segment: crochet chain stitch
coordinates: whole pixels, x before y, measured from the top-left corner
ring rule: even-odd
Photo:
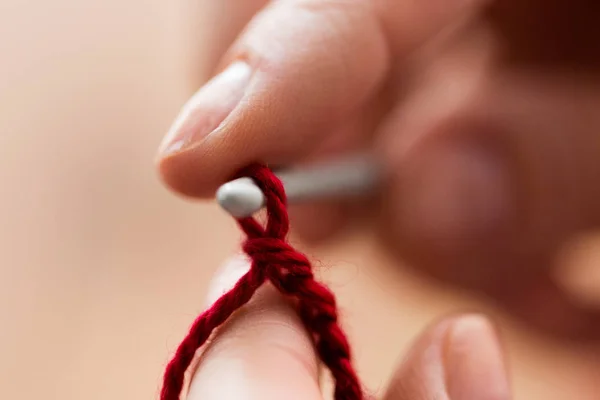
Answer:
[[[161,400],[179,400],[184,384],[186,372],[193,360],[198,349],[207,341],[214,329],[221,325],[238,309],[248,302],[254,293],[267,279],[284,295],[295,299],[297,311],[307,330],[311,333],[316,350],[322,362],[329,368],[335,381],[334,400],[363,400],[362,389],[351,362],[350,346],[344,333],[338,324],[338,318],[335,297],[327,287],[315,280],[310,262],[306,256],[292,248],[286,240],[289,224],[285,192],[282,183],[268,167],[258,164],[254,164],[238,172],[238,176],[244,176],[252,178],[264,193],[266,199],[267,221],[265,228],[252,217],[236,220],[247,237],[242,247],[252,261],[249,271],[241,277],[232,289],[221,297],[195,320],[166,369],[160,397]]]

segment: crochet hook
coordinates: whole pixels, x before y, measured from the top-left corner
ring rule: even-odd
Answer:
[[[354,155],[331,161],[293,169],[283,170],[279,172],[275,171],[276,175],[283,183],[289,203],[296,203],[327,198],[340,198],[362,196],[371,192],[377,184],[379,172],[375,162],[370,157],[363,155]],[[226,211],[235,218],[249,217],[265,206],[265,197],[261,190],[251,178],[239,178],[223,184],[216,192],[217,203]]]

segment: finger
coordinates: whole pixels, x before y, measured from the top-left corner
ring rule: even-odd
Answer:
[[[505,302],[520,285],[520,279],[535,284],[528,279],[532,272],[538,277],[548,275],[558,253],[581,233],[600,226],[600,191],[596,183],[600,178],[600,136],[596,134],[600,120],[595,110],[600,102],[600,87],[590,79],[565,75],[545,75],[539,71],[519,75],[492,71],[480,43],[439,58],[426,75],[424,86],[386,126],[381,143],[389,163],[391,186],[386,198],[386,239],[412,264],[446,280],[493,293],[497,288],[508,292],[502,300],[535,326],[548,328],[550,332],[577,337],[597,334],[599,311],[575,303],[563,293],[544,285],[543,291],[550,293],[545,307],[536,309],[542,302]]]
[[[230,51],[224,63],[229,65],[187,103],[159,149],[159,169],[166,183],[183,194],[194,196],[212,195],[215,188],[241,166],[257,160],[278,164],[292,162],[308,153],[342,120],[375,94],[389,70],[391,54],[407,51],[441,26],[477,0],[460,0],[445,2],[443,7],[432,1],[417,2],[338,0],[291,0],[283,2],[274,2],[255,18]],[[398,26],[402,26],[403,40],[388,41],[389,36],[398,34]]]
[[[424,80],[432,79],[389,123],[384,130],[381,146],[389,163],[391,185],[388,195],[388,229],[415,263],[455,272],[470,264],[474,269],[490,265],[523,265],[526,260],[548,260],[578,233],[597,227],[600,222],[600,191],[597,184],[600,178],[600,138],[596,133],[600,123],[600,116],[594,111],[600,103],[600,85],[576,78],[566,80],[564,76],[543,76],[539,71],[520,76],[491,72],[482,56],[486,52],[475,49],[441,60]],[[528,268],[547,268],[549,263],[530,264]]]
[[[252,300],[235,314],[218,331],[216,336],[204,351],[193,375],[187,400],[268,400],[291,399],[314,400],[321,399],[318,380],[318,360],[313,349],[312,342],[290,303],[277,293],[273,287],[266,285],[259,289]],[[216,277],[209,292],[211,302],[232,286],[249,268],[247,260],[240,257],[230,261]]]
[[[358,217],[364,217],[368,208],[366,203],[373,201],[372,197],[360,197],[326,199],[319,201],[313,201],[302,204],[290,204],[289,208],[290,218],[294,233],[307,242],[315,244],[334,238],[335,234],[339,233],[355,226]],[[376,101],[372,101],[362,108],[358,114],[345,120],[339,128],[329,133],[319,146],[308,156],[297,162],[303,164],[335,158],[341,154],[353,154],[372,147],[373,139],[381,120],[390,110],[394,102],[393,90],[387,89],[381,93]]]
[[[337,233],[348,227],[360,210],[355,201],[364,199],[332,198],[298,204],[289,204],[289,212],[291,225],[295,234],[305,241],[315,244],[331,238]],[[298,161],[299,164],[310,164],[314,162],[333,158],[344,153],[354,153],[371,146],[371,137],[380,118],[385,112],[385,106],[379,102],[374,102],[369,105],[368,111],[343,123],[339,128],[329,134],[315,150],[314,152]]]
[[[491,325],[484,317],[476,315],[466,315],[443,320],[427,330],[410,349],[407,358],[400,366],[394,376],[383,400],[507,400],[511,399],[509,383],[505,370],[502,351],[495,331]]]

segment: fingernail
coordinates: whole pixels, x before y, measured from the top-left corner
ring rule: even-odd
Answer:
[[[159,155],[164,156],[176,152],[182,151],[202,140],[219,126],[234,109],[243,97],[251,75],[251,68],[246,62],[236,61],[223,71],[214,77],[199,90],[184,106],[159,147]]]
[[[510,400],[510,390],[508,378],[505,369],[502,352],[495,332],[492,326],[484,316],[472,315],[460,318],[452,323],[447,335],[444,352],[444,364],[447,392],[451,400]]]
[[[503,161],[498,156],[479,147],[456,144],[442,144],[435,148],[425,149],[416,156],[413,165],[409,166],[409,178],[402,188],[401,223],[413,237],[424,238],[434,242],[450,244],[463,240],[471,240],[487,234],[496,232],[511,219],[513,210],[512,182]]]

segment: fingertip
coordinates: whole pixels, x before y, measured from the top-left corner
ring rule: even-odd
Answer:
[[[496,331],[489,319],[479,314],[465,314],[445,318],[429,327],[419,338],[411,348],[407,357],[396,373],[385,400],[424,400],[433,398],[447,400],[510,400],[510,390],[504,364],[503,356]]]
[[[510,391],[503,353],[496,329],[489,319],[481,315],[473,314],[459,318],[453,322],[446,337],[444,353],[447,391],[452,400],[466,399],[491,400],[508,400],[510,396]]]
[[[161,180],[168,188],[181,195],[192,198],[209,198],[213,197],[219,185],[223,183],[227,178],[227,173],[232,173],[232,171],[226,170],[216,165],[198,161],[206,158],[204,153],[206,149],[205,147],[200,147],[181,152],[157,157],[155,164]]]
[[[258,289],[251,300],[234,314],[221,326],[204,350],[195,367],[187,398],[200,400],[254,398],[269,400],[282,399],[319,399],[320,395],[318,379],[319,365],[310,335],[306,331],[291,302],[285,298],[271,285],[267,283]],[[227,260],[216,272],[207,293],[207,300],[210,305],[223,294],[233,287],[236,283],[250,268],[250,260],[246,255],[238,254]]]
[[[174,190],[188,196],[203,197],[213,192],[219,184],[237,169],[250,162],[291,163],[305,156],[322,142],[344,117],[358,108],[374,94],[385,77],[389,62],[385,40],[370,9],[356,2],[346,4],[337,2],[276,2],[256,16],[229,52],[230,64],[197,92],[183,108],[160,148],[158,166],[162,179]]]

